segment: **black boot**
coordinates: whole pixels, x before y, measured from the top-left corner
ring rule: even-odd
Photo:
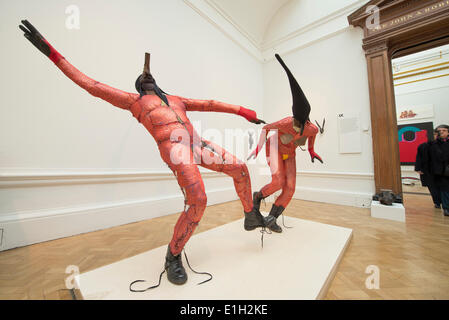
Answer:
[[[276,223],[276,220],[279,216],[285,209],[285,208],[281,206],[277,206],[273,204],[273,205],[270,212],[268,216],[264,218],[264,220],[266,227],[270,229],[272,231],[277,233],[281,233],[282,232],[282,228]]]
[[[444,214],[445,216],[449,216],[449,209],[444,209]]]
[[[265,197],[264,198],[262,194],[259,190],[259,192],[254,192],[253,195],[253,205],[256,210],[260,211],[260,208],[261,202]]]
[[[184,268],[182,264],[182,258],[180,253],[176,256],[175,256],[171,253],[170,246],[168,246],[166,257],[165,265],[165,269],[167,273],[167,277],[170,282],[177,285],[181,285],[185,283],[187,280],[187,275]]]
[[[246,231],[250,231],[255,229],[259,227],[265,227],[264,220],[264,219],[261,213],[256,208],[252,208],[254,209],[249,213],[245,212],[244,228]]]

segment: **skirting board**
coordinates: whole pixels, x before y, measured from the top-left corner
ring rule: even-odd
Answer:
[[[293,198],[302,200],[327,203],[365,208],[370,208],[371,204],[372,194],[368,193],[347,192],[335,190],[330,190],[314,188],[300,187],[296,187],[296,191]]]
[[[167,247],[163,246],[103,267],[78,275],[75,279],[84,299],[103,300],[115,299],[172,300],[304,300],[323,299],[352,237],[352,230],[345,228],[289,217],[285,217],[285,224],[293,228],[284,230],[281,234],[264,234],[264,247],[261,247],[261,235],[258,229],[247,233],[243,228],[243,219],[194,235],[189,241],[186,247],[187,255],[192,268],[199,272],[210,272],[214,279],[201,285],[196,284],[209,278],[207,275],[199,275],[192,272],[188,267],[184,257],[183,261],[188,277],[187,283],[181,286],[172,285],[163,274],[160,287],[141,293],[130,292],[129,285],[135,280],[144,279],[148,282],[134,284],[132,289],[143,289],[158,283],[159,276],[163,268]]]
[[[16,219],[0,222],[0,227],[3,231],[3,236],[0,248],[1,251],[47,241],[76,235],[149,219],[161,216],[182,212],[184,198],[181,194],[164,199],[148,199],[108,204],[79,208],[65,208],[20,214],[15,214]],[[239,199],[233,187],[227,189],[207,191],[208,205],[222,203]]]

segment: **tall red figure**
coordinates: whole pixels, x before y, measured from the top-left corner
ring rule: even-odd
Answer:
[[[275,54],[276,57],[283,67],[288,76],[291,88],[293,100],[293,117],[287,117],[276,122],[265,125],[256,148],[249,157],[256,157],[266,141],[266,153],[267,161],[271,171],[272,179],[271,183],[264,186],[259,192],[255,192],[253,196],[254,205],[259,211],[261,200],[282,189],[281,193],[274,203],[268,216],[264,218],[266,227],[275,232],[282,232],[281,227],[276,222],[277,217],[283,212],[291,200],[295,191],[296,185],[296,147],[304,145],[308,140],[308,149],[313,163],[315,158],[322,162],[322,159],[314,152],[314,144],[316,135],[319,131],[317,127],[310,122],[309,116],[311,108],[302,90],[296,80],[279,55]],[[267,139],[268,131],[275,131],[274,135]]]
[[[24,36],[43,53],[50,58],[61,71],[69,78],[92,95],[100,98],[117,107],[130,111],[135,118],[146,127],[157,143],[162,158],[174,173],[185,197],[185,207],[175,226],[172,239],[168,246],[165,267],[168,278],[174,284],[184,284],[187,280],[187,276],[183,267],[180,253],[201,219],[206,206],[207,200],[204,185],[197,164],[208,169],[224,173],[233,178],[236,191],[243,205],[245,216],[244,226],[246,230],[252,230],[258,227],[264,227],[263,216],[254,207],[251,195],[251,184],[247,166],[233,155],[215,144],[200,137],[194,129],[187,116],[186,111],[220,112],[237,114],[256,124],[265,123],[257,118],[256,112],[240,106],[228,104],[212,100],[195,100],[166,94],[157,85],[150,72],[149,63],[150,55],[146,53],[144,71],[137,79],[135,85],[139,94],[125,92],[111,87],[89,78],[74,67],[50,45],[46,39],[27,21],[23,20],[20,29],[24,32]]]

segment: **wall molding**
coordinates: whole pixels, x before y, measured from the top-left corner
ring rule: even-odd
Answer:
[[[253,43],[253,39],[247,37],[246,32],[243,32],[238,25],[234,24],[232,20],[228,19],[226,15],[221,14],[208,0],[183,0],[183,2],[197,13],[208,22],[216,28],[237,45],[251,56],[260,62],[263,62],[259,46]]]
[[[413,90],[408,91],[399,93],[395,93],[395,96],[402,96],[416,93],[435,90],[446,88],[448,88],[449,86],[449,85],[443,85],[445,86],[440,86],[432,88],[423,89]]]
[[[351,13],[362,5],[366,3],[366,0],[359,0],[359,1],[338,10],[328,15],[305,26],[298,28],[286,35],[274,40],[267,42],[263,42],[260,47],[262,51],[264,51],[277,46],[281,44],[291,40],[299,36],[312,30],[322,26],[330,22],[339,18],[344,17],[347,26],[349,26],[347,23],[347,15]]]
[[[294,198],[309,201],[319,202],[363,208],[370,208],[372,198],[374,191],[369,191],[369,185],[365,186],[365,182],[371,182],[374,186],[374,173],[358,172],[336,172],[314,171],[299,171],[297,174],[297,182],[302,178],[311,179],[327,179],[329,182],[329,186],[335,185],[340,180],[351,181],[353,182],[346,183],[344,188],[327,189],[301,185],[297,185]],[[362,190],[368,190],[364,192],[359,191],[362,186]]]
[[[44,185],[90,184],[126,182],[148,181],[175,180],[174,174],[170,171],[154,170],[125,170],[121,171],[115,170],[99,170],[97,171],[61,169],[55,169],[46,171],[38,170],[0,172],[0,188],[31,187],[36,187]],[[209,171],[200,171],[202,178],[214,178],[227,177],[224,173]]]
[[[326,189],[306,187],[298,186],[295,191],[294,198],[302,200],[309,201],[325,203],[341,205],[357,207],[362,208],[370,208],[373,194],[369,193],[357,192],[341,191],[330,189]]]
[[[274,55],[269,52],[277,47],[283,47],[277,50],[279,54],[287,54],[335,36],[349,29],[350,27],[347,21],[347,16],[355,10],[366,3],[366,0],[359,0],[326,16],[307,25],[298,28],[288,34],[267,42],[263,41],[259,42],[255,39],[216,4],[211,0],[183,0],[188,6],[244,50],[261,63],[266,63],[274,59]],[[319,33],[318,35],[314,35],[304,41],[298,41],[298,37],[308,34],[312,34],[312,31],[329,24],[330,25],[340,19],[338,29],[332,28],[332,30]]]
[[[261,44],[248,32],[240,25],[229,16],[214,0],[203,0],[222,16],[229,23],[250,42],[253,46],[259,50],[261,50]]]
[[[183,208],[184,198],[180,191],[179,194],[157,199],[146,198],[97,204],[85,206],[65,208],[55,208],[42,210],[22,212],[16,212],[0,216],[0,227],[3,231],[3,242],[0,251],[56,239],[100,230],[181,212]],[[208,199],[208,205],[212,205],[225,202],[238,200],[234,187],[211,190],[206,191]]]
[[[267,63],[275,59],[274,57],[274,53],[277,53],[281,55],[286,55],[311,46],[318,43],[332,38],[349,30],[350,30],[350,26],[345,26],[333,32],[327,33],[317,36],[312,40],[303,42],[299,41],[295,42],[294,39],[290,41],[285,42],[286,48],[272,48],[265,50],[263,54],[264,56],[264,63]],[[273,52],[267,52],[271,50]]]
[[[349,172],[334,172],[314,171],[297,171],[297,176],[309,177],[322,178],[336,178],[355,179],[360,180],[360,179],[364,180],[368,179],[369,180],[373,180],[374,178],[374,173]]]

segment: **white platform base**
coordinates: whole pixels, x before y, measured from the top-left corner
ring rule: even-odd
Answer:
[[[345,228],[308,221],[285,216],[285,224],[294,228],[285,230],[280,234],[264,234],[264,245],[262,249],[259,229],[251,232],[244,231],[242,219],[193,236],[185,247],[190,264],[197,271],[205,271],[213,274],[213,280],[201,285],[196,285],[202,281],[208,279],[207,275],[195,275],[188,267],[183,256],[183,263],[188,275],[187,283],[179,287],[168,282],[164,273],[160,287],[141,293],[129,292],[129,285],[133,280],[144,279],[148,282],[135,284],[134,289],[142,289],[157,284],[165,260],[166,246],[160,247],[138,255],[79,275],[76,280],[84,299],[146,299],[187,300],[259,300],[319,299],[325,296],[327,289],[335,274],[338,265],[352,237],[352,230]]]
[[[405,222],[405,209],[403,205],[397,203],[393,203],[392,206],[383,205],[378,201],[374,201],[373,199],[371,206],[371,216],[375,218],[387,219],[401,222]]]

